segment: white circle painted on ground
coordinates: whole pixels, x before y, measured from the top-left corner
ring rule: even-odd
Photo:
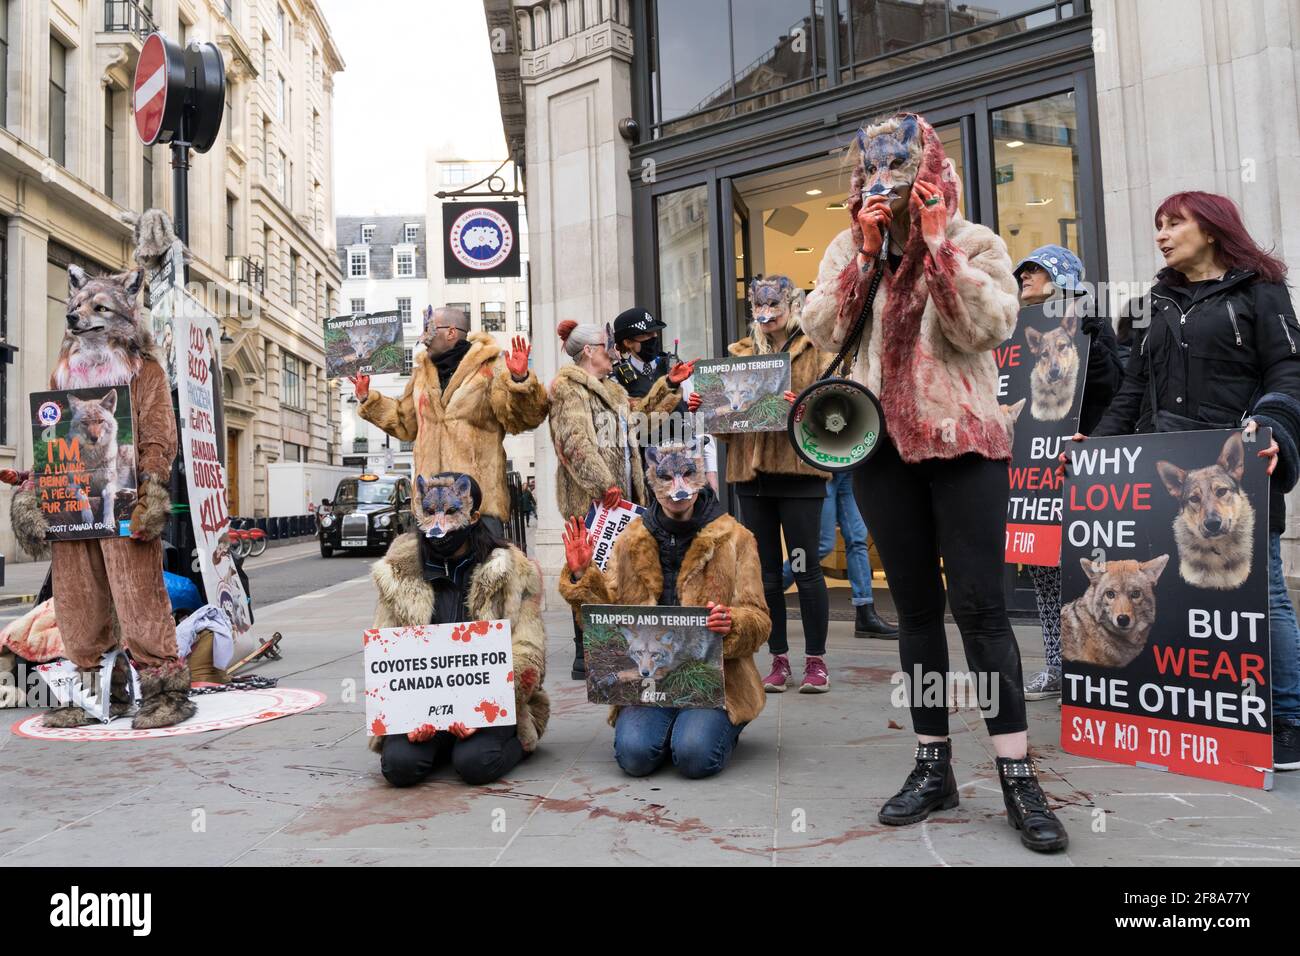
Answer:
[[[311,690],[287,688],[266,688],[206,694],[191,698],[197,706],[196,716],[175,726],[149,730],[133,730],[129,717],[119,718],[107,724],[95,724],[74,728],[49,728],[42,725],[43,713],[23,718],[11,727],[14,734],[32,739],[82,742],[136,740],[175,736],[238,728],[304,712],[322,704],[326,698],[325,694]]]

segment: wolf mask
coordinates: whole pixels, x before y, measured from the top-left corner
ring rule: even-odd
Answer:
[[[138,371],[144,358],[152,355],[154,344],[149,330],[138,321],[137,300],[144,274],[139,270],[113,276],[91,277],[77,265],[69,265],[69,297],[66,314],[67,325],[55,371],[55,381],[60,389],[128,384]]]
[[[443,474],[429,478],[417,475],[416,484],[418,495],[417,523],[422,534],[432,541],[455,540],[457,549],[468,535],[470,529],[477,519],[480,496],[476,494],[476,485],[467,474]]]
[[[694,498],[704,486],[706,482],[702,445],[697,441],[646,448],[646,477],[656,496],[678,503],[684,503]]]
[[[790,316],[796,314],[803,298],[802,291],[796,288],[789,277],[778,275],[765,278],[757,278],[751,283],[748,298],[754,320],[761,326],[769,325],[782,315]]]

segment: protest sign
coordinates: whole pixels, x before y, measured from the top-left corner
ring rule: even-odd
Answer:
[[[644,513],[644,508],[626,500],[620,500],[614,508],[606,508],[601,502],[595,502],[589,509],[585,522],[586,527],[593,537],[593,561],[601,571],[605,570],[612,552],[613,544],[616,539],[636,517]]]
[[[698,431],[717,434],[786,430],[790,407],[783,394],[790,389],[791,359],[788,353],[772,354],[699,360],[694,367],[694,389],[701,397]]]
[[[327,378],[334,379],[358,375],[401,373],[404,367],[403,326],[400,314],[396,311],[360,315],[349,315],[325,319],[324,335]]]
[[[1061,557],[1061,479],[1055,473],[1063,443],[1077,432],[1091,338],[1080,331],[1074,303],[1051,299],[1052,309],[1042,305],[1024,307],[1019,314],[1015,335],[995,350],[999,373],[998,405],[1013,442],[1005,546],[1005,562],[1056,567]]]
[[[1268,480],[1265,462],[1255,455],[1272,440],[1266,428],[1246,443],[1240,430],[1214,430],[1092,439],[1070,446],[1070,475],[1064,486],[1064,541],[1062,551],[1062,747],[1070,753],[1256,787],[1271,786],[1272,736],[1268,601]]]
[[[138,498],[133,413],[129,385],[36,392],[30,396],[33,433],[34,482],[49,540],[64,541],[129,535],[130,516]]]
[[[583,605],[581,613],[589,701],[596,703],[684,708],[717,708],[725,705],[722,660],[723,636],[707,629],[708,608],[691,607]]]
[[[496,620],[372,629],[364,632],[364,662],[366,678],[366,721],[368,736],[406,733],[429,723],[442,731],[458,722],[469,728],[515,725],[516,721],[511,633],[509,620]]]

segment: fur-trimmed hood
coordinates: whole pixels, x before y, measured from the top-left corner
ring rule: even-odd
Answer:
[[[550,710],[549,699],[543,687],[545,672],[545,634],[541,614],[542,575],[537,565],[516,547],[499,547],[472,570],[467,604],[474,620],[510,620],[516,693],[517,732],[526,752],[534,750],[546,727]],[[375,628],[428,625],[433,613],[433,588],[423,577],[418,536],[413,532],[396,538],[385,557],[373,566],[370,574],[379,594],[374,624]],[[382,747],[382,738],[370,738],[372,750]]]

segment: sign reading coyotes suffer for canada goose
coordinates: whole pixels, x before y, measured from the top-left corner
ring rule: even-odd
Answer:
[[[581,610],[589,702],[593,703],[684,708],[716,708],[724,706],[722,655],[723,636],[707,629],[708,608],[695,607],[584,605]]]
[[[404,367],[403,324],[400,314],[396,311],[326,318],[324,334],[327,378],[332,379],[362,375],[401,373]]]
[[[695,391],[701,396],[699,432],[718,434],[786,430],[791,405],[784,398],[784,392],[790,389],[791,375],[791,356],[787,353],[771,354],[700,360],[696,363],[693,382]]]
[[[132,403],[128,385],[35,392],[30,397],[33,430],[34,482],[50,540],[61,541],[129,535],[130,516],[137,499],[137,474]]]
[[[1062,703],[1062,748],[1070,753],[1255,787],[1271,787],[1272,719],[1268,599],[1268,480],[1265,461],[1255,453],[1272,441],[1269,428],[1245,439],[1241,430],[1210,430],[1091,439],[1069,446],[1069,478],[1065,481],[1061,595]]]
[[[1061,555],[1061,479],[1055,471],[1062,447],[1078,429],[1091,338],[1080,330],[1080,320],[1073,303],[1057,298],[1046,305],[1028,306],[1020,311],[1014,335],[994,351],[999,371],[998,405],[1013,445],[1009,474],[1010,483],[1005,542],[1005,561],[1014,564],[1057,566]]]

